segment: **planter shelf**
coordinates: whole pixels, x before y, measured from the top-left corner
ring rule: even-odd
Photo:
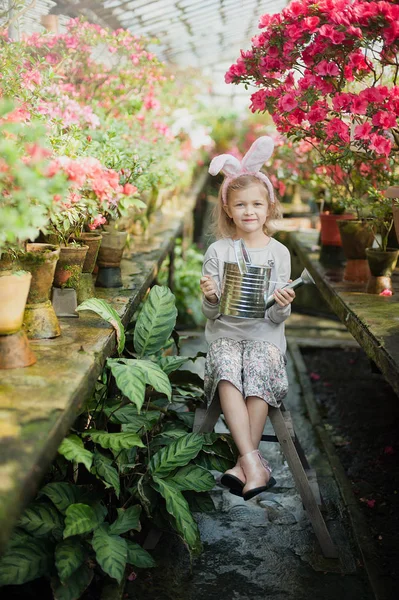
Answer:
[[[13,528],[24,507],[32,499],[44,473],[55,456],[59,445],[73,423],[78,409],[90,395],[107,358],[115,351],[116,343],[114,329],[93,312],[80,312],[80,319],[61,319],[62,336],[49,340],[35,340],[32,344],[37,360],[37,364],[24,369],[0,371],[0,405],[1,409],[0,432],[0,450],[4,475],[0,495],[0,553],[4,549]],[[105,289],[97,288],[96,295],[108,301],[119,314],[124,324],[128,324],[166,257],[172,253],[176,238],[182,235],[185,222],[191,220],[196,201],[208,177],[204,171],[191,189],[182,196],[180,209],[157,215],[151,227],[149,241],[135,239],[134,250],[125,252],[121,265],[123,288]]]

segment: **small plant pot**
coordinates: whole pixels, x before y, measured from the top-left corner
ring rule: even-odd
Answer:
[[[93,273],[102,239],[102,234],[97,232],[82,232],[78,237],[74,238],[77,242],[88,246],[88,249],[82,270],[82,273]]]
[[[26,302],[32,277],[31,273],[23,271],[12,272],[10,271],[2,271],[0,275],[0,369],[18,368],[32,365],[36,362],[36,358],[30,348],[26,333],[22,330],[22,326]]]
[[[128,232],[112,231],[107,231],[103,233],[103,237],[98,256],[97,263],[99,268],[96,282],[96,286],[105,288],[120,287],[123,285],[121,276],[120,265],[126,243]]]
[[[338,227],[337,220],[353,220],[354,216],[350,214],[341,214],[339,215],[327,212],[320,212],[321,238],[321,244],[324,246],[331,246],[342,247],[342,243],[341,238]]]
[[[32,275],[32,280],[25,310],[24,321],[23,325],[29,339],[47,339],[58,337],[61,333],[59,323],[50,300],[50,294],[57,262],[60,254],[60,249],[54,245],[37,243],[28,243],[26,246],[26,252],[18,257],[18,262],[24,270],[29,271]]]
[[[76,246],[70,245],[72,246],[62,246],[60,249],[60,256],[56,267],[54,279],[54,286],[58,288],[69,288],[78,289],[78,288],[83,266],[88,249],[88,245]]]
[[[385,252],[377,248],[367,248],[366,253],[371,275],[367,283],[366,292],[373,294],[379,294],[385,290],[389,290],[393,292],[392,287],[392,282],[391,278],[392,272],[395,269],[399,253],[399,249],[394,249],[388,248]]]
[[[374,234],[372,230],[370,221],[364,220],[344,220],[338,219],[337,222],[341,239],[344,254],[347,260],[343,276],[343,281],[348,282],[352,282],[363,283],[367,282],[370,276],[370,272],[366,256],[366,248],[371,247],[374,239]]]

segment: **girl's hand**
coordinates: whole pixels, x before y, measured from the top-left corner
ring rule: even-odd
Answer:
[[[217,285],[210,275],[206,275],[201,277],[200,282],[200,287],[206,299],[212,303],[216,304],[218,302],[217,291]]]
[[[283,289],[279,289],[275,290],[274,295],[276,302],[280,307],[284,307],[287,306],[292,303],[296,296],[295,292],[293,289],[289,288],[281,288]],[[292,282],[291,278],[288,283]]]

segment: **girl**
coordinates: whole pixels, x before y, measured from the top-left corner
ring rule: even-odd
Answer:
[[[209,346],[205,368],[205,392],[208,403],[219,400],[228,426],[239,452],[237,464],[223,475],[221,483],[231,488],[232,492],[247,500],[275,484],[268,462],[260,455],[258,448],[266,421],[269,405],[278,407],[289,389],[285,365],[286,342],[284,332],[284,322],[290,314],[291,304],[295,297],[294,290],[281,288],[290,280],[290,254],[286,247],[268,235],[268,222],[277,217],[279,212],[270,181],[259,169],[272,155],[274,144],[270,137],[264,136],[255,141],[241,163],[233,156],[226,154],[215,157],[212,161],[208,172],[215,176],[221,171],[226,176],[220,190],[217,211],[217,237],[221,238],[209,247],[204,258],[204,274],[200,281],[200,286],[203,293],[203,311],[207,319],[205,334]],[[271,280],[274,292],[275,304],[267,310],[263,319],[246,319],[222,315],[219,311],[220,291],[224,262],[236,262],[233,240],[244,239],[253,265],[268,265],[272,267]],[[206,262],[211,257],[219,259]]]

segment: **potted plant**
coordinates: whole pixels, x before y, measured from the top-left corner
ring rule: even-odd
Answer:
[[[0,106],[0,249],[2,268],[0,275],[0,297],[3,304],[0,308],[1,319],[0,334],[1,341],[0,362],[2,368],[25,366],[35,363],[35,359],[29,347],[25,332],[21,328],[24,318],[24,312],[27,298],[31,304],[38,302],[43,306],[43,321],[52,320],[54,316],[46,291],[38,280],[38,272],[50,255],[52,265],[57,256],[57,250],[34,254],[35,249],[26,247],[26,241],[35,239],[41,231],[45,231],[53,206],[53,197],[57,194],[61,196],[67,190],[67,181],[63,174],[48,175],[47,171],[50,151],[45,147],[45,130],[39,125],[33,122],[28,125],[20,122],[12,104],[4,101]],[[47,279],[51,279],[51,272],[46,275]],[[48,261],[44,271],[49,269]]]
[[[270,112],[278,130],[289,138],[306,141],[313,146],[316,158],[315,167],[323,176],[331,198],[341,200],[347,210],[367,203],[367,190],[369,186],[383,190],[392,177],[399,147],[398,119],[399,113],[399,96],[397,82],[396,57],[399,41],[399,31],[395,28],[399,13],[398,5],[390,3],[345,0],[336,7],[333,3],[293,2],[279,14],[261,16],[260,23],[261,33],[252,39],[252,49],[242,52],[236,63],[226,73],[226,83],[253,85],[259,88],[251,97],[251,111]]]
[[[373,202],[372,207],[373,218],[372,223],[378,247],[366,248],[366,254],[371,274],[367,284],[366,293],[378,294],[387,291],[393,294],[391,277],[392,273],[396,266],[399,252],[399,249],[387,247],[388,245],[389,234],[393,225],[392,202],[385,194],[374,189],[370,189],[370,196]]]

